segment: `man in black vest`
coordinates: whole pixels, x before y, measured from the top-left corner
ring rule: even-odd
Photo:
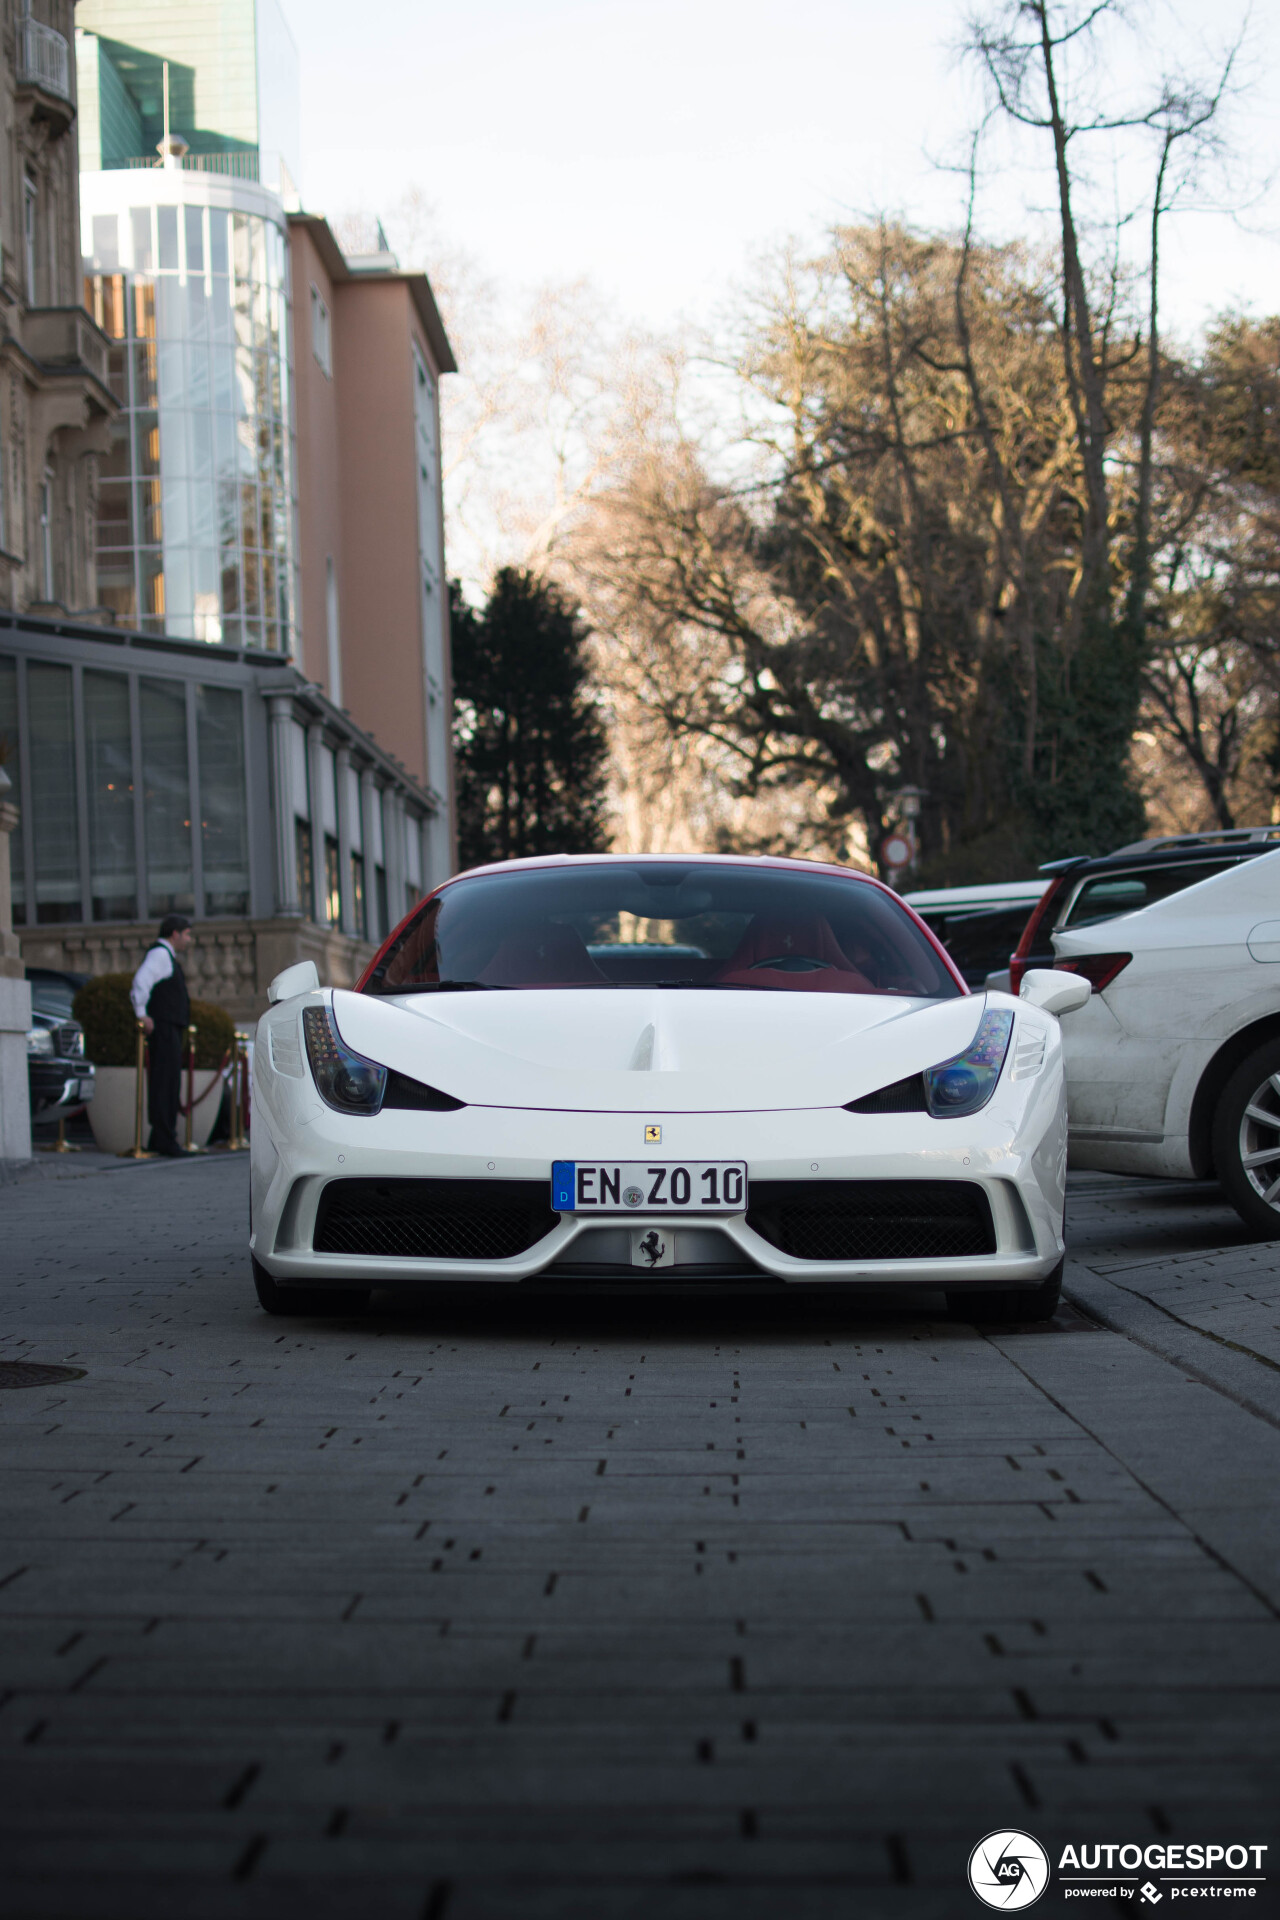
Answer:
[[[148,1105],[151,1124],[149,1151],[165,1157],[182,1157],[182,1150],[175,1132],[180,1103],[183,1032],[189,1022],[190,1004],[185,978],[178,956],[190,948],[192,937],[190,920],[178,915],[167,915],[161,922],[158,939],[144,956],[131,985],[131,1002],[149,1037]]]

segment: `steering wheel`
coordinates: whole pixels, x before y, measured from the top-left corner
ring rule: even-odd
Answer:
[[[771,970],[796,973],[830,969],[832,963],[810,956],[788,954],[759,960],[751,965],[748,970]]]

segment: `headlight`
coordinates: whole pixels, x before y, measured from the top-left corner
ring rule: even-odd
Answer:
[[[387,1083],[387,1069],[351,1051],[339,1038],[328,1009],[323,1006],[304,1009],[303,1020],[307,1052],[313,1076],[320,1095],[331,1108],[343,1113],[373,1115],[381,1109]]]
[[[999,1079],[1010,1041],[1014,1016],[1008,1010],[988,1010],[984,1014],[973,1042],[963,1053],[926,1071],[923,1076],[927,1109],[935,1117],[965,1117],[981,1109],[992,1097]]]
[[[28,1031],[26,1036],[28,1053],[51,1056],[55,1053],[53,1033],[47,1028],[35,1027]]]

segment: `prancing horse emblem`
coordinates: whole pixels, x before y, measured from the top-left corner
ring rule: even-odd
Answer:
[[[644,1139],[646,1144],[661,1144],[662,1129],[660,1124],[649,1123],[644,1127]]]
[[[639,1250],[645,1257],[650,1267],[654,1267],[663,1257],[666,1251],[665,1244],[655,1229],[651,1229],[639,1242]]]

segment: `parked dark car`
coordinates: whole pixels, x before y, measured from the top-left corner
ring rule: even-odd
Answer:
[[[29,967],[25,972],[32,993],[32,1024],[27,1037],[29,1091],[32,1122],[67,1117],[94,1097],[95,1066],[85,1058],[83,1028],[72,1018],[72,1001],[87,976]]]
[[[903,897],[943,943],[971,988],[982,989],[993,969],[1008,968],[1010,952],[1017,943],[1030,913],[1044,895],[1045,879],[915,891]]]
[[[1078,856],[1048,863],[1040,869],[1053,881],[1030,916],[1010,960],[1010,991],[1017,995],[1024,974],[1032,968],[1051,968],[1056,964],[1051,935],[1065,929],[1093,925],[1145,907],[1238,864],[1280,848],[1280,825],[1164,837],[1132,844],[1101,857]],[[1074,970],[1089,973],[1082,962]]]

